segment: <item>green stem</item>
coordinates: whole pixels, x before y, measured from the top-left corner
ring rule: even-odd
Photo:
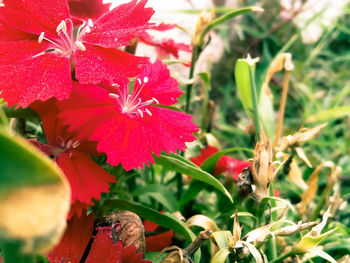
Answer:
[[[197,45],[196,44],[193,48],[193,50],[191,62],[191,66],[189,75],[189,79],[192,80],[194,75],[194,71],[195,65],[198,59],[199,55],[201,51],[201,47]],[[192,84],[188,84],[186,88],[186,99],[185,112],[188,113],[190,109],[191,95],[193,84],[191,83]]]
[[[288,252],[273,260],[269,261],[269,263],[278,263],[283,262],[283,260],[287,258],[298,254],[296,252],[292,250],[293,251]]]
[[[277,248],[276,239],[272,238],[271,237],[268,241],[268,251],[267,249],[268,255],[268,259],[270,260],[274,260],[277,256]],[[274,222],[277,220],[278,214],[277,216],[277,211],[272,211],[271,214],[271,221]],[[269,190],[270,192],[270,196],[274,196],[274,184],[275,183],[271,182]],[[273,209],[276,205],[276,201],[274,200],[270,200],[271,208]]]
[[[253,102],[253,106],[254,122],[257,136],[258,134],[259,136],[261,132],[260,129],[260,124],[258,108],[258,99],[256,86],[255,82],[255,78],[252,67],[253,66],[249,65],[249,70],[251,86],[252,98]]]

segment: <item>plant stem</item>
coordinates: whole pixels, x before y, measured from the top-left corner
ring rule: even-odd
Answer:
[[[196,44],[193,48],[190,71],[189,76],[190,81],[193,78],[194,74],[195,65],[198,59],[199,55],[201,51],[201,47],[197,45]],[[186,88],[186,99],[185,112],[188,113],[189,113],[190,107],[191,95],[193,84],[191,83],[192,84],[188,84]]]
[[[296,252],[292,250],[293,251],[288,252],[273,260],[269,261],[269,263],[279,263],[281,262],[286,258],[293,256],[297,254]]]
[[[276,129],[275,138],[274,147],[278,146],[279,141],[282,131],[284,116],[286,103],[289,86],[290,73],[291,72],[286,70],[285,72],[283,86],[282,90],[281,101],[279,110],[278,121]]]
[[[257,136],[258,134],[259,136],[261,132],[260,129],[260,124],[258,108],[258,99],[256,86],[255,82],[255,78],[252,67],[253,66],[249,65],[249,70],[251,85],[252,98],[253,102],[253,106],[254,122]]]

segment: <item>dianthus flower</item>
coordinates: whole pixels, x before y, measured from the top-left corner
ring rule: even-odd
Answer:
[[[156,234],[145,238],[146,242],[146,251],[148,252],[152,252],[161,251],[165,248],[169,246],[173,243],[172,240],[174,234],[173,230],[169,230],[169,231]],[[156,232],[158,227],[160,226],[150,221],[146,220],[142,223],[144,224],[145,231],[150,232]]]
[[[93,205],[92,199],[99,200],[102,192],[108,192],[110,182],[116,182],[115,178],[93,161],[87,153],[94,155],[98,154],[96,151],[96,143],[82,139],[78,139],[76,135],[67,131],[67,129],[57,117],[58,113],[58,109],[52,99],[44,103],[34,102],[31,107],[38,113],[41,118],[46,138],[48,143],[46,144],[35,141],[31,141],[45,153],[53,158],[53,159],[62,170],[67,178],[71,188],[71,210],[69,217],[75,213],[80,214],[83,208],[87,208],[89,205]]]
[[[250,164],[252,163],[245,161],[241,161],[233,158],[227,155],[223,155],[218,161],[216,165],[214,170],[213,175],[216,176],[223,173],[227,173],[231,178],[237,181],[238,179],[238,175],[246,168],[252,165]],[[191,158],[191,161],[200,167],[209,157],[218,152],[218,148],[208,145],[207,148],[205,148],[201,150],[199,155]]]
[[[47,254],[50,263],[77,263],[82,262],[82,259],[84,252],[88,255],[84,261],[86,263],[116,262],[129,263],[151,263],[151,261],[145,260],[144,261],[142,253],[136,253],[136,246],[123,247],[122,241],[115,242],[114,244],[110,233],[102,230],[97,233],[95,237],[93,236],[94,224],[95,219],[93,213],[87,216],[85,210],[80,217],[74,215],[68,222],[68,226],[63,237],[58,245],[52,251]],[[90,249],[88,245],[92,237],[94,239]]]
[[[129,3],[120,6],[106,13],[95,21],[88,19],[75,30],[66,0],[3,0],[0,6],[0,76],[1,96],[11,106],[15,104],[19,107],[26,107],[36,100],[44,101],[52,97],[62,100],[68,97],[72,88],[71,74],[75,72],[75,78],[82,83],[98,83],[102,80],[108,80],[111,84],[127,77],[134,76],[139,73],[139,65],[148,62],[148,58],[137,57],[122,51],[117,48],[129,44],[130,40],[139,35],[143,30],[149,26],[148,21],[154,12],[152,8],[145,8],[146,0],[134,0]]]
[[[178,150],[185,151],[186,143],[197,139],[192,133],[198,131],[198,126],[190,121],[193,117],[182,112],[169,109],[164,106],[175,104],[182,93],[176,80],[170,76],[169,69],[158,60],[153,64],[144,65],[141,72],[137,77],[133,89],[129,90],[127,83],[110,86],[105,84],[95,85],[82,85],[75,83],[71,96],[66,100],[60,103],[62,112],[59,116],[64,119],[65,123],[70,125],[70,130],[78,132],[82,136],[98,142],[97,151],[107,153],[107,162],[113,165],[121,164],[127,170],[139,167],[144,167],[144,163],[154,162],[153,153],[159,156],[162,150],[168,153]]]
[[[158,54],[160,58],[165,58],[169,56],[169,55],[173,55],[175,58],[179,58],[179,52],[181,51],[188,52],[192,52],[192,48],[191,45],[189,45],[182,43],[175,42],[172,38],[158,38],[152,35],[151,31],[159,31],[161,32],[170,30],[175,28],[178,26],[175,24],[170,24],[160,23],[162,24],[152,26],[147,30],[141,33],[138,39],[148,45],[155,46],[157,50]]]

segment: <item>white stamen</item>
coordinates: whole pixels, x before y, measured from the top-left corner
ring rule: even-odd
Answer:
[[[93,23],[92,19],[89,18],[88,21],[88,25],[89,27],[93,27]]]
[[[38,43],[41,43],[42,42],[44,38],[44,34],[46,33],[42,32],[41,32],[38,39]]]
[[[159,101],[153,97],[152,96],[152,100],[156,102],[156,104],[159,104]]]
[[[153,100],[147,100],[146,103],[148,104],[152,104],[153,102]]]
[[[120,87],[120,85],[116,83],[113,83],[112,86],[115,87]]]
[[[146,107],[145,111],[151,116],[152,116],[152,114]]]
[[[78,141],[75,141],[72,145],[72,147],[73,149],[78,147],[80,145],[80,141],[76,140]]]
[[[88,25],[85,29],[86,34],[87,33],[91,33],[91,29]]]
[[[67,28],[66,23],[63,19],[60,24],[57,26],[56,31],[57,33],[61,31],[62,30],[64,32],[68,31],[67,30]]]
[[[125,105],[122,109],[122,113],[124,113],[128,112],[128,107],[126,106]]]
[[[143,80],[145,84],[146,83],[148,82],[148,77],[147,76],[143,78],[145,79]]]
[[[69,140],[66,145],[67,150],[68,149],[71,148],[72,144],[73,144],[72,140]]]
[[[143,112],[139,109],[138,108],[138,112],[143,119]]]
[[[54,49],[55,53],[61,55],[63,54],[63,51],[59,49]]]
[[[138,77],[137,80],[141,86],[142,82],[141,81]]]
[[[109,97],[114,98],[119,98],[119,95],[113,93],[109,93]]]
[[[86,51],[86,49],[84,45],[81,41],[76,41],[76,46],[82,51]]]

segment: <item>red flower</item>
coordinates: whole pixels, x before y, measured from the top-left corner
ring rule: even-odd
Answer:
[[[98,83],[104,79],[114,83],[124,78],[138,74],[140,64],[148,63],[148,58],[135,57],[116,48],[130,44],[129,40],[133,39],[149,26],[148,21],[154,12],[151,8],[145,8],[146,0],[142,0],[138,3],[134,0],[127,4],[122,5],[105,14],[94,22],[90,19],[82,24],[76,34],[68,7],[67,0],[3,0],[0,9],[0,85],[2,90],[1,95],[10,106],[18,103],[17,107],[26,107],[36,100],[44,101],[52,97],[62,100],[68,97],[72,89],[71,80],[71,62],[73,62],[75,70],[75,77],[82,83]]]
[[[142,68],[142,72],[137,76],[133,90],[130,94],[126,83],[119,86],[98,85],[82,85],[76,84],[72,93],[68,100],[62,102],[62,112],[60,116],[71,126],[71,130],[79,132],[80,136],[88,136],[92,140],[98,141],[97,151],[107,153],[107,162],[113,165],[121,164],[127,170],[138,167],[144,167],[144,163],[154,162],[152,152],[159,156],[162,150],[168,153],[178,150],[184,151],[186,147],[185,143],[197,139],[191,134],[198,130],[197,125],[191,122],[192,116],[183,113],[158,106],[157,104],[168,105],[174,104],[182,93],[177,85],[177,81],[171,77],[166,66],[159,61],[152,64],[146,65]]]
[[[55,160],[66,176],[70,184],[72,193],[71,198],[72,208],[69,216],[75,213],[80,214],[83,209],[93,204],[92,199],[100,200],[100,196],[102,192],[108,192],[109,187],[108,183],[116,182],[115,178],[109,174],[91,159],[86,153],[97,155],[96,148],[96,143],[90,141],[78,139],[73,133],[68,132],[66,127],[62,125],[61,121],[57,119],[58,110],[54,102],[51,100],[46,103],[34,103],[31,107],[40,115],[48,144],[45,144],[34,141],[33,143],[40,149]]]
[[[233,179],[237,181],[238,180],[238,176],[243,170],[251,165],[251,163],[246,161],[242,161],[229,157],[231,156],[223,155],[218,161],[215,167],[213,174],[214,176],[218,175],[222,173],[226,173]],[[203,149],[200,151],[200,155],[191,158],[191,161],[197,165],[200,166],[212,155],[218,152],[218,148],[208,145],[207,148]]]
[[[167,24],[161,23],[161,24],[150,27],[150,29],[140,34],[139,39],[140,41],[146,43],[144,44],[155,46],[157,49],[158,53],[161,58],[166,57],[172,54],[175,58],[179,58],[179,51],[190,52],[192,52],[192,47],[189,45],[182,43],[175,42],[173,39],[169,39],[163,38],[164,39],[159,39],[153,36],[150,33],[151,30],[160,31],[165,31],[173,29],[177,27],[177,25],[175,24]]]
[[[154,252],[163,250],[166,247],[170,246],[172,243],[173,234],[173,230],[172,230],[152,236],[146,237],[146,251],[149,252]],[[144,224],[145,231],[153,232],[157,230],[158,226],[158,225],[150,221],[146,220],[142,223]]]
[[[68,3],[71,15],[78,20],[85,20],[89,19],[89,18],[94,20],[99,18],[100,16],[109,11],[111,4],[112,3],[108,3],[104,4],[102,0],[68,0]]]
[[[93,238],[92,234],[94,226],[94,217],[91,213],[88,217],[85,210],[81,217],[73,216],[71,220],[68,221],[68,226],[64,235],[59,245],[54,248],[47,256],[50,262],[51,263],[79,263],[88,244],[91,238]],[[112,238],[108,231],[100,230],[94,238],[92,245],[88,253],[85,263],[98,263],[102,262],[119,263],[151,263],[151,261],[143,260],[143,253],[136,253],[136,246],[122,248],[122,241],[118,241],[117,243],[113,243]]]

